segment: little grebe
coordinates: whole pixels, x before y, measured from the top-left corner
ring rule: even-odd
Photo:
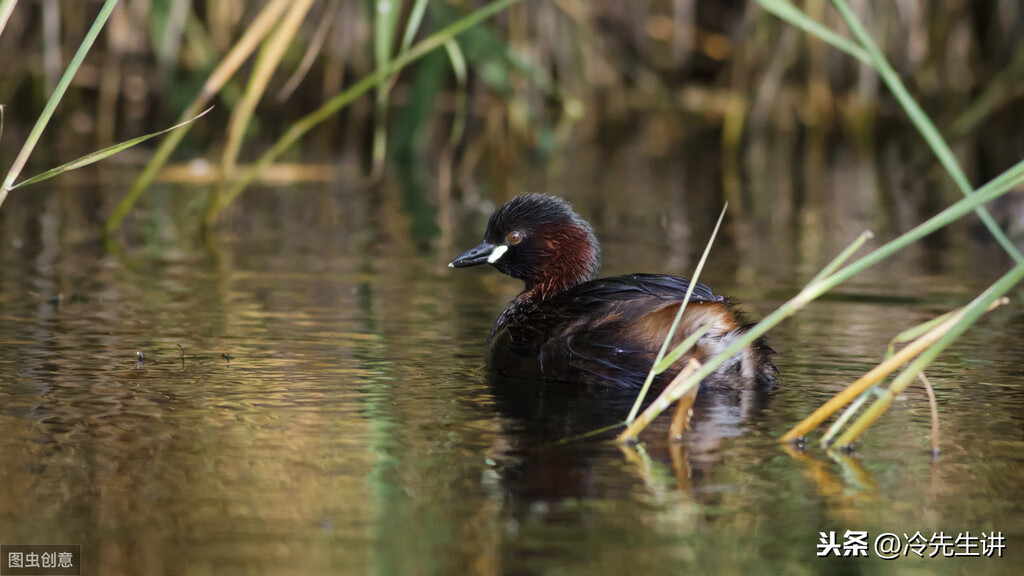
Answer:
[[[590,225],[574,212],[568,201],[540,194],[523,194],[509,201],[490,217],[482,243],[453,260],[448,267],[466,267],[489,263],[504,274],[525,281],[525,288],[497,319],[488,338],[487,365],[497,373],[625,387],[639,386],[644,381],[667,334],[690,283],[687,279],[668,275],[636,274],[598,279],[601,248]],[[707,286],[697,283],[672,342],[673,347],[706,323],[713,325],[692,350],[655,381],[663,385],[693,357],[705,362],[749,328],[743,317],[723,296],[715,295]],[[702,383],[703,388],[748,388],[773,385],[777,370],[769,358],[773,352],[760,339],[719,368]]]

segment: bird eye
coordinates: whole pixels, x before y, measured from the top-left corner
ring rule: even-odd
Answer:
[[[514,231],[509,233],[506,237],[506,242],[510,245],[515,245],[522,241],[523,237],[521,233],[517,231]]]

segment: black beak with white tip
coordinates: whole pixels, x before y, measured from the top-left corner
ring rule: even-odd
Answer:
[[[450,268],[457,268],[474,266],[489,263],[493,264],[508,250],[508,246],[504,245],[495,245],[485,241],[477,246],[465,252],[453,260],[449,265]]]

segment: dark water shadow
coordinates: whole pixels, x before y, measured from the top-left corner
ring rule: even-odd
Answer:
[[[507,501],[514,509],[517,502],[557,501],[567,498],[601,497],[593,481],[594,464],[621,450],[626,462],[639,459],[660,462],[675,469],[679,488],[691,496],[702,492],[700,484],[713,482],[713,470],[728,455],[722,446],[727,440],[744,434],[745,429],[769,404],[772,393],[765,391],[702,391],[697,398],[689,430],[682,441],[669,440],[669,414],[662,416],[642,435],[640,447],[620,447],[614,440],[635,399],[636,392],[604,387],[510,378],[488,373],[486,377],[508,443],[504,451],[506,458],[501,474]],[[657,395],[652,393],[647,404]]]

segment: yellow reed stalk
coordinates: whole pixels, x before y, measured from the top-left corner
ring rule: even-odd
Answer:
[[[946,320],[906,346],[871,370],[848,387],[839,393],[787,432],[779,441],[784,442],[793,442],[805,436],[841,408],[858,397],[869,388],[915,357],[936,341],[963,316],[962,307]]]
[[[217,95],[238,69],[258,47],[263,39],[277,23],[281,15],[289,5],[290,0],[271,0],[248,26],[242,36],[207,79],[195,98],[181,114],[179,122],[185,121],[201,112],[213,97]],[[119,203],[105,224],[105,230],[108,235],[119,227],[138,199],[150,185],[188,131],[188,127],[171,133],[161,143],[145,168]]]
[[[690,378],[695,372],[701,368],[701,363],[693,357],[682,370],[678,373],[667,387],[662,392],[656,400],[642,413],[616,438],[618,442],[628,442],[635,439],[641,431],[647,427],[660,413],[660,410],[652,410],[652,408],[658,405],[658,401],[671,394],[673,390],[683,385],[687,384]]]
[[[305,18],[314,0],[298,0],[293,3],[274,33],[267,38],[259,52],[244,95],[234,110],[229,123],[227,143],[222,158],[222,179],[227,179],[232,176],[246,130],[273,74],[277,69],[284,54]],[[211,198],[210,205],[215,204],[219,190],[219,186],[217,191]]]

